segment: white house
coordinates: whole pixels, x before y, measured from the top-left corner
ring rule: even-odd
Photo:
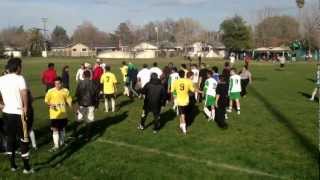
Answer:
[[[224,58],[225,56],[225,48],[223,45],[215,46],[205,43],[199,42],[197,42],[187,47],[187,56],[192,57],[198,57],[200,56],[206,58]]]

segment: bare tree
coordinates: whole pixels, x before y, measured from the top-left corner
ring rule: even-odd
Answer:
[[[107,42],[107,38],[108,34],[102,31],[101,31],[90,22],[86,21],[77,27],[77,28],[73,33],[72,37],[72,41],[79,43],[77,42],[83,43],[87,45],[92,46],[100,44],[104,44]]]
[[[315,3],[313,4],[307,4],[304,8],[302,14],[302,22],[303,30],[302,35],[304,39],[307,43],[306,44],[308,47],[308,49],[319,48],[320,48],[319,41],[320,21],[320,11]]]

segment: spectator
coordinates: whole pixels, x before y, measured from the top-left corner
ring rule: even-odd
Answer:
[[[55,65],[53,63],[49,63],[48,65],[48,69],[43,72],[42,75],[42,82],[46,87],[46,92],[50,89],[54,87],[54,81],[57,77],[57,74],[55,69]]]
[[[69,89],[69,66],[64,66],[62,70],[62,75],[61,75],[63,86],[64,88]]]

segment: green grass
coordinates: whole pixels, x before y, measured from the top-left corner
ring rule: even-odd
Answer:
[[[174,114],[166,108],[163,112],[162,121],[166,122],[159,134],[153,135],[151,128],[140,133],[136,128],[141,112],[142,100],[131,102],[128,98],[121,96],[117,98],[118,112],[109,114],[103,113],[102,104],[96,115],[98,120],[95,124],[94,132],[95,136],[94,140],[88,143],[82,142],[70,142],[69,146],[56,153],[49,153],[51,141],[47,108],[43,102],[44,89],[40,81],[40,73],[45,69],[48,62],[55,62],[60,74],[62,65],[69,65],[71,69],[71,78],[75,77],[75,72],[81,62],[95,60],[83,59],[59,59],[25,58],[23,64],[25,77],[36,99],[34,105],[36,113],[35,122],[36,133],[40,149],[36,152],[32,152],[32,163],[37,172],[33,175],[25,176],[21,172],[13,173],[9,171],[9,165],[4,155],[0,155],[0,179],[135,179],[276,179],[280,177],[288,179],[319,179],[318,122],[317,113],[318,103],[308,101],[307,95],[311,93],[314,87],[312,80],[314,76],[315,64],[299,63],[287,65],[285,71],[277,71],[278,65],[263,63],[253,63],[251,68],[254,78],[254,83],[249,89],[249,95],[242,100],[241,117],[231,113],[229,121],[230,128],[225,131],[220,129],[213,123],[208,123],[201,110],[203,105],[198,105],[199,111],[186,137],[178,131],[178,121]],[[106,60],[111,66],[120,81],[120,60]],[[178,65],[182,63],[183,59],[156,59],[163,66],[171,61]],[[208,64],[222,67],[224,61],[207,60]],[[136,60],[136,64],[151,63],[155,60]],[[74,121],[74,116],[70,112],[69,119],[70,128]],[[0,71],[4,66],[4,61],[0,61]],[[75,86],[74,81],[70,88],[74,90]],[[119,84],[119,93],[122,89]],[[266,173],[270,176],[259,173]]]

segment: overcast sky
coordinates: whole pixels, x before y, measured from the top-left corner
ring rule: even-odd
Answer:
[[[90,21],[101,30],[109,32],[115,30],[118,24],[128,20],[135,24],[141,25],[153,20],[162,20],[168,18],[177,19],[183,17],[191,17],[200,21],[203,26],[210,30],[218,30],[220,24],[226,17],[230,17],[236,14],[243,16],[249,23],[254,23],[257,15],[257,11],[267,7],[277,8],[283,14],[297,15],[295,0],[0,0],[0,29],[10,26],[24,25],[26,27],[41,27],[41,17],[47,17],[49,30],[51,30],[57,25],[61,25],[71,34],[75,27],[85,21]],[[307,3],[316,2],[319,0],[306,0]]]

